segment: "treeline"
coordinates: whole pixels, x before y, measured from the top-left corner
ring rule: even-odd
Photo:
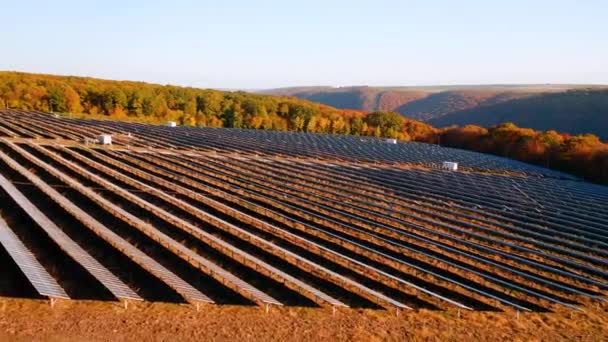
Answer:
[[[344,110],[292,97],[221,91],[172,86],[163,86],[138,82],[112,81],[89,78],[45,75],[10,72],[0,72],[0,107],[71,113],[85,117],[105,117],[118,120],[134,120],[152,123],[175,121],[183,125],[244,128],[374,136],[433,143],[503,156],[575,174],[592,181],[608,184],[608,144],[602,143],[598,137],[590,134],[573,136],[552,131],[542,132],[518,127],[510,123],[501,124],[488,129],[472,125],[439,129],[418,121],[405,118],[398,113],[384,111],[368,113],[351,110]]]
[[[411,120],[404,120],[396,113],[377,113],[369,116],[360,111],[338,109],[325,105],[291,97],[254,94],[242,92],[232,92],[173,86],[165,86],[136,82],[103,80],[91,78],[45,75],[9,72],[0,72],[0,107],[71,113],[75,115],[94,117],[102,116],[120,120],[128,119],[152,123],[175,121],[182,125],[262,129],[319,133],[387,136],[408,140],[422,140],[434,131],[430,126]]]
[[[440,139],[442,145],[498,155],[574,174],[598,183],[608,184],[608,144],[601,142],[597,136],[590,134],[572,136],[568,134],[559,133],[553,130],[545,131],[538,131],[527,128],[521,128],[512,123],[504,123],[487,129],[479,126],[469,125],[462,127],[454,127],[441,130]]]

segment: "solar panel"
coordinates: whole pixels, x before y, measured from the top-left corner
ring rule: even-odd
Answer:
[[[315,197],[324,202],[333,203],[337,206],[344,206],[352,209],[357,212],[363,212],[379,216],[386,220],[394,221],[401,225],[407,225],[408,223],[396,218],[386,215],[386,207],[358,199],[356,193],[346,188],[338,188],[330,184],[325,184],[317,187],[315,183],[306,183],[306,186],[312,189],[338,196],[348,198],[348,202],[358,204],[358,206],[325,197],[321,197],[311,192],[305,195]],[[458,225],[464,225],[475,228],[486,233],[497,235],[503,238],[507,237],[515,239],[519,241],[530,243],[534,243],[545,248],[558,250],[567,255],[577,257],[587,261],[594,261],[600,265],[607,265],[600,260],[590,258],[589,255],[560,248],[541,242],[537,242],[533,240],[520,238],[512,234],[501,233],[493,229],[489,229],[467,222],[452,220],[452,223],[457,222]],[[264,180],[264,184],[274,184],[286,189],[298,190],[290,185],[289,178],[303,179],[301,172],[292,172],[280,176],[280,182],[267,179]],[[268,170],[273,173],[261,173],[259,169],[253,170],[248,169],[247,166],[256,164],[252,162],[244,162],[239,164],[238,168],[244,168],[253,173],[249,176],[259,179],[263,179],[257,175],[263,174],[269,176],[276,177],[275,174],[283,171],[277,171],[276,167],[270,169],[267,165],[263,165],[264,170]],[[461,234],[471,234],[455,226],[449,226],[441,222],[420,217],[415,217],[415,219],[434,225],[443,227],[451,231],[455,231]],[[424,212],[433,217],[440,217],[435,213]],[[588,251],[590,246],[581,246],[582,250]],[[572,248],[573,244],[558,241]],[[227,167],[237,167],[233,164],[226,164]],[[606,251],[594,250],[597,253],[603,253]],[[487,239],[487,238],[476,235],[477,238]],[[328,188],[333,188],[339,191],[328,190]],[[302,186],[302,182],[295,182],[300,186]],[[488,240],[497,243],[502,241]],[[346,194],[341,194],[337,192],[346,192]],[[524,232],[531,234],[528,230]],[[370,195],[366,197],[371,199]],[[369,210],[370,206],[373,210]]]
[[[417,230],[425,230],[431,232],[431,231],[422,227],[417,225],[413,225],[409,222],[404,221],[400,219],[394,218],[383,213],[378,213],[362,207],[353,205],[311,193],[306,193],[306,197],[312,197],[318,203],[316,203],[300,198],[298,200],[315,205],[319,205],[319,203],[333,203],[335,208],[331,208],[324,206],[326,209],[333,210],[338,207],[346,207],[357,213],[365,213],[379,217],[385,220],[396,222],[400,226],[414,228]],[[291,190],[291,193],[302,193],[299,189],[286,185],[284,178],[282,184],[277,184],[271,180],[259,178],[256,173],[255,175],[249,175],[249,177],[260,180],[257,184],[258,186],[269,185],[276,185],[285,190]],[[392,230],[392,228],[383,225],[379,223],[370,221],[366,218],[358,215],[354,215],[347,212],[341,212],[341,215],[347,215],[347,216],[372,225],[382,227],[386,230]],[[481,236],[470,232],[469,234],[478,238],[485,239],[494,243],[499,243],[503,242]],[[458,229],[437,222],[433,222],[434,225],[452,229]],[[560,287],[560,284],[551,283],[552,285]],[[525,277],[530,276],[526,274],[519,274]],[[538,281],[545,282],[544,280],[540,280],[531,276]],[[452,237],[444,235],[448,239]],[[434,232],[434,234],[441,234],[438,232]],[[516,272],[510,268],[507,269]],[[228,169],[229,165],[227,165],[226,169]],[[460,240],[455,241],[460,242]]]
[[[246,219],[259,223],[256,227],[266,226],[269,231],[275,234],[280,233],[279,235],[285,237],[290,241],[302,241],[306,245],[314,247],[321,250],[325,253],[336,256],[347,261],[350,266],[362,266],[367,272],[371,271],[402,284],[411,287],[464,309],[472,309],[455,301],[418,286],[412,283],[393,276],[380,270],[334,251],[321,245],[303,238],[297,235],[284,230],[276,226],[252,217]],[[175,191],[207,203],[214,202],[213,200],[198,193],[192,192],[175,185],[171,186]],[[216,202],[216,204],[224,212],[229,212],[234,209]],[[220,197],[227,198],[235,197],[227,193],[223,192]],[[168,182],[157,180],[155,181],[160,184],[167,184]],[[109,162],[112,161],[99,155],[99,157]],[[242,201],[248,204],[253,205],[252,202]],[[139,164],[132,159],[128,159],[134,163]],[[234,215],[246,215],[244,214],[234,213]],[[305,223],[297,222],[301,225],[306,225]],[[272,210],[265,207],[264,210]],[[113,163],[113,165],[120,166]],[[337,260],[333,258],[331,260]],[[376,295],[379,293],[373,293]],[[390,303],[394,305],[396,303]]]
[[[192,303],[201,302],[205,302],[212,303],[213,301],[208,297],[151,258],[85,212],[44,182],[39,178],[21,166],[17,165],[17,171],[23,175],[31,182],[38,187],[71,214],[102,238],[145,269],[175,290],[187,300]],[[73,186],[78,186],[85,190],[89,197],[97,195],[93,191],[81,185],[77,181],[72,181],[68,183]],[[112,205],[117,210],[123,210],[120,208]]]
[[[503,302],[523,310],[528,310],[528,309],[517,304],[504,299],[504,298],[497,297],[490,294],[481,292],[486,296],[495,298]],[[548,299],[557,303],[576,309],[577,307],[573,306],[558,299],[548,297],[541,294],[535,294],[542,298]],[[492,276],[493,275],[487,274],[482,275],[486,278],[501,284],[506,285],[513,286],[513,284],[508,284],[501,280]],[[399,243],[399,247],[411,250],[415,253],[422,255],[425,253],[415,248],[413,249]],[[310,215],[322,217],[315,213],[311,212],[299,207],[296,208],[300,212],[305,212]],[[355,232],[360,230],[354,227],[349,227],[348,231]],[[230,179],[233,180],[239,177],[235,175],[230,175]],[[461,268],[461,266],[447,262],[452,266],[459,267]],[[369,232],[360,231],[364,234],[371,236]],[[518,287],[522,290],[529,293],[530,291],[524,289],[520,287]],[[199,159],[193,162],[199,163],[203,161]],[[324,216],[324,220],[332,221],[333,220],[325,217]],[[387,240],[385,241],[389,243],[394,244],[394,242]],[[203,171],[202,169],[198,169],[199,173]],[[217,173],[222,172],[218,170],[215,170]],[[337,224],[341,224],[342,223],[334,222]],[[477,272],[480,276],[482,274]],[[375,225],[379,225],[376,222]],[[474,273],[474,271],[468,270]]]
[[[103,130],[118,134],[130,132],[136,133],[136,143],[131,139],[122,143],[142,146],[190,150],[214,150],[226,152],[253,153],[277,156],[303,157],[376,163],[408,163],[436,167],[447,158],[460,162],[466,170],[489,170],[501,172],[515,172],[527,175],[576,180],[577,178],[563,173],[497,156],[489,156],[474,152],[421,143],[411,142],[387,145],[383,139],[325,134],[315,134],[237,129],[224,129],[205,127],[196,128],[183,126],[175,128],[134,123],[61,118],[61,129],[50,127],[43,132],[52,131],[59,136],[66,125],[81,128],[71,129],[73,133],[78,133],[84,126],[91,130]],[[16,120],[25,121],[44,129],[43,122],[56,124],[60,120],[48,115],[29,111],[0,111],[0,115],[4,115]]]
[[[0,126],[0,131],[4,134],[10,137],[16,137],[19,135],[15,133],[2,126]]]
[[[283,280],[295,284],[302,289],[308,292],[330,304],[336,306],[345,306],[343,303],[314,288],[270,265],[220,240],[213,236],[202,231],[190,224],[166,212],[158,206],[153,211],[157,213],[163,213],[173,221],[178,222],[180,226],[186,227],[196,236],[200,236],[210,240],[217,244],[226,248],[248,260],[254,261],[257,265],[261,266],[283,278]],[[163,196],[164,193],[156,189],[134,180],[126,176],[120,176],[119,178],[137,187],[145,188],[149,192],[154,193],[169,201],[178,201],[180,206],[191,212],[199,212],[197,209],[170,196]],[[228,226],[233,229],[245,233],[247,233],[225,221],[213,217],[209,214],[201,212],[202,215],[207,215],[224,226]],[[95,168],[112,174],[116,174],[105,167],[95,163]],[[72,151],[65,149],[66,152],[71,154],[76,158],[83,160],[87,160],[87,158],[81,156]],[[125,191],[117,188],[108,183],[109,186],[113,187],[116,192],[132,197]],[[133,198],[133,202],[144,202],[144,200]],[[145,205],[150,208],[155,207],[150,203]],[[296,255],[291,256],[303,260],[305,260]],[[269,243],[265,241],[259,240],[260,243]],[[254,235],[249,235],[250,238],[255,239]],[[397,307],[400,303],[395,304]],[[400,307],[404,307],[401,303]],[[89,163],[94,163],[90,160]]]
[[[422,288],[420,288],[413,284],[391,276],[379,270],[377,270],[372,267],[366,266],[371,270],[378,271],[376,272],[383,273],[386,277],[397,279],[397,281],[407,285],[415,288],[432,296],[439,298],[462,308],[468,309],[469,308],[455,301],[449,299],[437,294],[431,293],[433,292]],[[357,260],[340,255],[334,251],[329,250],[314,244],[324,249],[328,253],[335,254],[348,259],[355,264],[361,265],[364,264],[356,261]],[[402,304],[395,301],[390,301],[391,305],[403,308]],[[374,291],[373,295],[377,296],[381,296],[382,300],[386,300],[388,298],[379,293]],[[226,197],[231,195],[226,194],[222,194],[221,197]],[[277,226],[272,228],[276,230],[280,230]],[[205,202],[209,202],[212,199],[205,199]],[[264,208],[264,210],[272,210],[268,208]],[[305,224],[299,221],[298,224]],[[176,185],[174,189],[179,189]],[[361,288],[362,291],[367,289]],[[130,161],[134,162],[133,160]]]
[[[14,124],[5,120],[3,123],[5,125],[11,130],[18,133],[24,137],[39,138],[41,137],[39,135],[24,128]]]
[[[39,294],[47,297],[69,299],[69,297],[64,290],[44,268],[35,257],[19,239],[10,228],[4,219],[0,218],[0,243],[8,253],[25,276]],[[0,175],[0,180],[5,181],[4,177]]]
[[[339,282],[347,284],[358,289],[358,290],[378,298],[382,301],[390,303],[390,305],[402,308],[408,308],[408,307],[377,292],[371,290],[355,282],[325,268],[321,266],[308,261],[286,250],[282,250],[282,253],[288,254],[291,258],[295,258],[307,263],[332,277],[337,278]],[[289,277],[289,281],[297,282],[308,291],[334,306],[344,306],[344,304],[313,288],[300,282],[293,277]],[[133,171],[138,174],[160,184],[168,185],[177,192],[185,194],[193,194],[193,193],[177,185],[162,181],[160,178],[152,176],[142,171]],[[202,196],[202,200],[206,203],[212,203],[220,208],[221,212],[230,212],[230,208],[209,198],[196,194]],[[103,156],[95,152],[91,151],[99,158],[106,161],[119,168],[124,168],[125,166],[109,158]],[[198,211],[193,207],[189,207],[185,202],[180,205],[188,207],[189,211]],[[247,233],[250,238],[262,243],[267,243],[255,238],[251,234]],[[269,226],[272,230],[279,231],[282,230],[277,227]],[[316,246],[323,249],[328,252],[334,252],[313,243]],[[69,152],[77,158],[83,158],[78,156],[73,152]],[[97,170],[102,167],[96,165]],[[256,219],[250,217],[251,221]],[[239,229],[237,226],[232,229]],[[291,237],[296,236],[291,233]],[[149,192],[153,190],[148,188]]]
[[[123,210],[116,211],[119,215],[137,228],[141,228],[143,232],[166,247],[182,256],[188,261],[207,271],[212,277],[219,277],[221,282],[230,287],[236,288],[237,292],[244,293],[246,297],[265,304],[282,305],[280,302],[251,285],[228,272],[219,266],[197,254],[183,245],[158,230],[151,225],[143,221]],[[74,184],[66,175],[35,157],[24,150],[11,143],[7,143],[14,149],[29,160],[43,168],[55,176],[66,182]],[[93,192],[83,192],[84,194],[91,195],[91,199],[103,206],[107,206],[108,201],[100,201],[101,197]],[[125,191],[94,175],[89,175],[93,178],[107,185],[116,192],[119,193]],[[87,172],[63,158],[62,162],[69,165],[75,170],[79,170],[84,176]],[[83,191],[83,186],[75,186],[74,188],[79,191]],[[112,206],[110,210],[116,209],[116,206]],[[54,157],[57,158],[55,154],[50,154]]]
[[[416,289],[413,300],[437,302],[443,300],[460,308],[501,304],[523,310],[553,309],[557,304],[575,309],[589,298],[598,300],[608,286],[608,189],[559,172],[495,156],[413,142],[388,145],[378,138],[236,129],[182,127],[170,128],[146,124],[60,118],[37,112],[0,110],[0,135],[17,132],[23,137],[58,136],[78,140],[78,136],[108,132],[116,135],[116,148],[87,159],[88,154],[65,151],[80,159],[74,166],[42,146],[50,141],[21,138],[53,160],[39,165],[46,170],[56,162],[111,191],[125,211],[110,202],[105,192],[97,194],[87,187],[80,190],[104,209],[157,241],[160,245],[209,275],[215,272],[195,259],[199,254],[158,231],[161,227],[148,224],[134,205],[211,246],[215,250],[309,298],[318,296],[314,287],[325,292],[325,286],[336,286],[368,300],[377,294],[388,298],[409,287]],[[202,222],[255,246],[248,258],[233,248],[239,243],[202,234],[208,230],[189,221]],[[132,259],[137,258],[99,228],[82,213],[63,208]],[[214,277],[235,291],[249,294],[251,300],[262,303],[253,293],[218,273]],[[438,169],[444,160],[459,162],[463,172],[444,172]],[[311,288],[299,282],[301,272],[324,281]],[[268,253],[282,260],[279,265],[259,263]],[[193,212],[187,220],[175,207]],[[393,305],[378,298],[371,300],[385,307]],[[55,169],[63,181],[74,179]],[[91,159],[110,167],[99,170]],[[329,296],[316,303],[329,303]],[[300,268],[296,275],[290,266]],[[198,211],[183,204],[191,203]],[[31,152],[26,159],[39,154]]]
[[[374,301],[379,301],[385,304],[387,303],[391,306],[403,309],[409,309],[409,307],[390,298],[376,291],[374,291],[360,284],[342,276],[323,267],[282,248],[275,246],[264,240],[229,223],[217,218],[212,219],[220,223],[224,226],[228,226],[247,239],[254,241],[259,245],[269,245],[278,250],[277,252],[299,261],[295,264],[302,266],[303,263],[307,267],[312,267],[314,271],[324,273],[324,276],[334,280],[343,286],[354,289],[354,291],[368,297],[372,297]],[[288,275],[282,275],[290,281],[297,283],[301,287],[334,306],[344,306],[344,304],[313,288]],[[213,204],[220,207],[223,212],[229,210],[229,208],[209,198],[205,198],[203,202]],[[172,187],[175,191],[181,191],[186,194],[188,191],[174,184]],[[198,212],[196,208],[190,206],[184,202],[179,205],[188,207],[190,211]],[[158,179],[140,171],[136,172],[147,178],[158,180]],[[110,159],[99,155],[99,157],[111,163]],[[207,214],[201,212],[201,215],[209,215]],[[114,163],[115,166],[120,167],[118,164]],[[269,264],[264,267],[271,267]],[[172,199],[167,198],[168,202]]]
[[[0,185],[13,199],[63,251],[75,261],[81,265],[103,285],[117,298],[122,299],[126,299],[141,300],[141,297],[132,290],[118,278],[83,249],[67,235],[52,221],[35,206],[11,183],[5,178],[0,178]],[[1,151],[0,158],[10,166],[16,169],[17,163]]]

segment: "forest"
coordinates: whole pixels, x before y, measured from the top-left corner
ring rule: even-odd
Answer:
[[[405,140],[424,140],[435,131],[429,126],[413,120],[403,120],[398,113],[378,113],[371,116],[362,111],[338,109],[325,105],[292,97],[255,94],[251,93],[222,91],[124,81],[111,81],[91,78],[32,74],[12,72],[0,72],[0,107],[68,113],[85,117],[103,117],[121,120],[132,120],[151,123],[175,121],[182,125],[262,129],[319,133],[388,136]]]
[[[369,112],[341,109],[293,97],[213,90],[125,81],[113,81],[82,77],[60,76],[11,72],[0,72],[0,107],[68,113],[73,116],[160,123],[168,121],[175,121],[182,125],[263,129],[286,131],[359,135],[396,138],[405,141],[415,141],[433,143],[503,156],[575,174],[591,181],[608,184],[608,144],[604,143],[595,135],[587,134],[573,136],[555,131],[540,131],[519,127],[509,122],[486,128],[471,125],[438,129],[420,121],[404,118],[400,113],[389,111],[379,111]]]
[[[608,184],[608,145],[592,134],[571,135],[564,133],[559,133],[553,130],[545,131],[539,131],[527,128],[521,128],[512,123],[504,123],[488,128],[472,125],[467,125],[463,127],[452,127],[441,130],[440,139],[442,145],[498,155],[570,173],[598,183]]]

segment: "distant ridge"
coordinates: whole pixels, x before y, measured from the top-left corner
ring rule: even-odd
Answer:
[[[605,140],[608,139],[608,125],[604,118],[608,116],[607,94],[608,86],[595,85],[539,84],[537,85],[469,85],[437,86],[385,87],[368,87],[364,86],[342,87],[317,86],[313,87],[295,87],[266,90],[261,93],[292,96],[326,104],[334,107],[370,111],[380,110],[398,112],[408,118],[427,122],[440,127],[454,125],[477,124],[487,127],[507,121],[511,121],[520,126],[543,130],[554,129],[572,134],[593,133]]]
[[[520,98],[516,98],[487,105],[483,105],[451,113],[447,115],[430,119],[426,122],[438,127],[473,124],[487,127],[506,122],[512,122],[521,127],[526,127],[544,131],[550,129],[575,135],[579,134],[592,133],[599,136],[603,141],[608,140],[608,89],[602,90],[588,90],[573,90],[557,93],[546,93]]]

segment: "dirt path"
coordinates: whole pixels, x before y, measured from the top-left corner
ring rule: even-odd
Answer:
[[[419,340],[424,341],[578,341],[608,341],[608,305],[583,313],[575,313],[571,318],[562,314],[522,314],[518,320],[513,313],[492,313],[466,312],[459,318],[453,313],[423,311],[403,313],[398,316],[391,312],[368,310],[340,310],[333,316],[331,310],[300,308],[272,308],[268,314],[256,307],[222,306],[204,306],[199,313],[191,306],[154,303],[135,303],[124,309],[119,303],[71,301],[60,302],[53,308],[45,301],[14,299],[0,299],[0,341],[186,341],[190,340],[223,341],[227,340],[250,341],[276,340],[283,341],[385,341]]]

